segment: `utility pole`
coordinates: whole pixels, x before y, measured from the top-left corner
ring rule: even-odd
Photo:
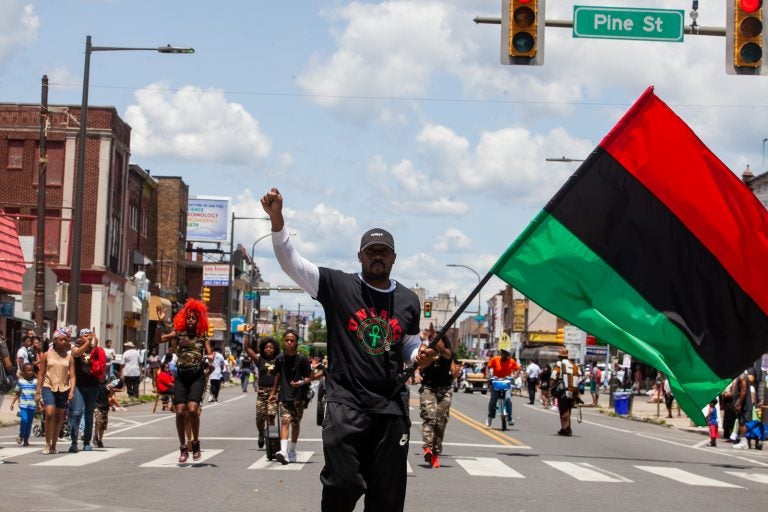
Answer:
[[[46,141],[48,125],[48,75],[42,75],[42,93],[40,115],[39,158],[38,175],[37,216],[36,234],[35,263],[34,308],[34,318],[37,335],[42,339],[44,334],[45,286],[45,262],[44,258],[46,203],[47,147]]]

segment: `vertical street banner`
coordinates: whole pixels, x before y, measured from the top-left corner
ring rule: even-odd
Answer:
[[[696,424],[705,424],[701,409],[735,377],[765,353],[768,328],[768,276],[758,262],[768,261],[768,214],[755,196],[649,88],[639,99],[490,270],[547,310],[667,374],[677,402]]]

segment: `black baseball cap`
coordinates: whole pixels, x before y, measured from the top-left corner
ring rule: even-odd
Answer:
[[[360,246],[360,252],[371,246],[376,245],[384,245],[395,251],[393,236],[386,230],[379,228],[374,228],[364,233],[361,239]]]

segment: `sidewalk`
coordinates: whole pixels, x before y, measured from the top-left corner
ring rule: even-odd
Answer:
[[[649,395],[642,394],[640,395],[632,395],[629,415],[620,417],[630,420],[653,423],[708,436],[708,427],[697,427],[687,416],[684,411],[678,410],[676,402],[673,406],[672,411],[673,418],[667,418],[667,410],[664,403],[652,403]],[[614,406],[609,406],[610,394],[608,390],[601,389],[598,401],[598,407],[594,408],[604,414],[617,415]],[[591,409],[592,397],[588,389],[582,397],[585,403],[591,405],[584,408]]]

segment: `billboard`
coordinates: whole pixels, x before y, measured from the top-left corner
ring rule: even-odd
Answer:
[[[196,196],[190,196],[188,200],[187,223],[187,240],[205,242],[223,242],[227,241],[228,222],[230,197]]]

